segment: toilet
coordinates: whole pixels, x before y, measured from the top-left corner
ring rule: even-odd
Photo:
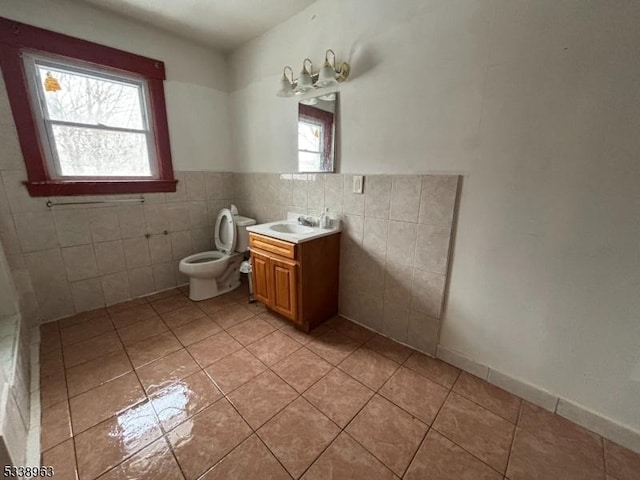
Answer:
[[[189,298],[194,301],[205,300],[231,291],[240,286],[240,265],[243,260],[243,253],[247,251],[249,246],[247,227],[257,222],[253,219],[237,215],[237,209],[232,204],[231,209],[223,208],[219,213],[216,220],[214,233],[216,250],[197,253],[184,258],[179,262],[179,271],[190,278]]]

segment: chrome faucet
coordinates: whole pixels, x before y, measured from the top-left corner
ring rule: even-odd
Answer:
[[[301,216],[296,220],[298,220],[298,224],[305,226],[313,227],[315,226],[315,222],[313,218],[311,217],[307,217]]]

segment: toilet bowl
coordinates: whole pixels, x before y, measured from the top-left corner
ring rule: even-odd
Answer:
[[[215,250],[195,254],[184,258],[181,262],[182,267],[181,272],[190,277],[203,279],[220,277],[229,263],[230,256],[219,251]]]
[[[248,233],[245,227],[255,224],[255,220],[237,215],[237,210],[233,205],[231,209],[223,209],[219,212],[216,222],[214,233],[216,250],[197,253],[184,258],[179,262],[179,271],[189,277],[189,299],[199,301],[214,297],[231,291],[240,286],[240,265],[243,259],[243,253],[248,251]]]

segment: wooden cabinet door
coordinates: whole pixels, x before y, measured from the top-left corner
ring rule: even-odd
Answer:
[[[269,257],[255,251],[251,251],[252,267],[253,295],[255,299],[268,306],[271,306],[270,296],[270,284],[272,283],[272,279],[270,262],[271,262]]]
[[[271,300],[271,308],[282,315],[294,321],[298,321],[297,308],[297,263],[283,259],[276,259],[272,256],[270,259],[272,274],[273,286]]]

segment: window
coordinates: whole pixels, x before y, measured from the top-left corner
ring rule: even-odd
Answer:
[[[298,125],[299,171],[308,171],[310,172],[321,171],[322,165],[324,128],[322,123],[310,120],[299,120]]]
[[[120,75],[115,76],[97,70],[55,61],[26,53],[23,57],[28,75],[31,99],[39,99],[39,110],[35,114],[46,155],[48,169],[53,178],[103,178],[108,177],[131,178],[154,178],[156,174],[153,135],[146,120],[150,113],[147,102],[146,83],[140,80]]]
[[[314,172],[333,171],[333,142],[334,114],[330,112],[317,107],[300,103],[298,107],[299,109],[298,120],[298,153],[299,171],[308,172]]]
[[[27,188],[32,196],[158,192],[175,190],[169,145],[163,86],[164,66],[161,62],[0,18],[0,60],[28,174]]]

